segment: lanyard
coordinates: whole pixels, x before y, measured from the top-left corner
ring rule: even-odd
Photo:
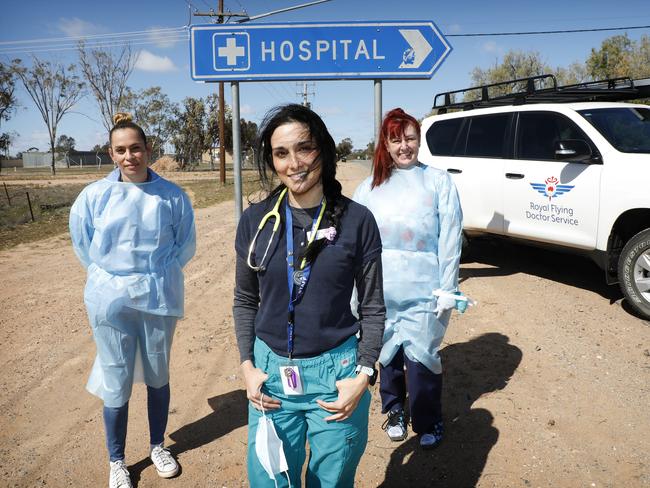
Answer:
[[[294,255],[293,251],[294,247],[293,238],[292,213],[287,199],[285,207],[286,227],[287,275],[289,295],[287,333],[288,339],[287,345],[289,358],[291,359],[293,351],[294,331],[294,318],[295,304],[299,301],[303,294],[311,272],[311,263],[306,266],[306,258],[302,259],[300,266],[298,270],[294,270]],[[323,197],[316,216],[313,220],[310,237],[308,241],[307,245],[311,244],[315,238],[316,234],[324,213],[326,205],[325,197]]]

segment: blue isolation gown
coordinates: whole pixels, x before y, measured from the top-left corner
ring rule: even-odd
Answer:
[[[84,298],[98,353],[87,386],[88,390],[100,397],[109,406],[122,406],[130,396],[134,364],[124,359],[124,336],[141,334],[136,321],[146,319],[147,325],[158,317],[160,325],[153,327],[155,334],[173,334],[175,319],[184,316],[184,279],[182,269],[194,254],[196,241],[193,210],[189,198],[177,185],[162,178],[148,169],[148,181],[141,183],[121,182],[117,168],[105,178],[89,185],[80,194],[71,208],[70,217],[70,232],[75,253],[88,272]],[[167,363],[149,375],[161,375],[160,383],[168,380],[168,357]],[[171,337],[159,338],[148,338],[155,348],[157,342],[171,344]],[[147,384],[157,387],[156,382],[156,377],[147,379]],[[141,348],[148,345],[137,344]]]
[[[438,375],[442,371],[439,350],[451,313],[436,314],[436,299],[431,293],[437,289],[452,293],[458,290],[458,273],[461,250],[462,213],[456,188],[446,172],[419,163],[407,169],[394,168],[389,180],[371,190],[372,176],[363,181],[356,190],[353,199],[369,208],[375,217],[381,234],[386,324],[379,362],[383,365],[389,364],[401,345],[410,360],[419,362]]]

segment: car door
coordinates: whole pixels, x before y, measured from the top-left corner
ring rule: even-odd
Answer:
[[[599,206],[600,181],[602,172],[602,161],[596,147],[575,122],[562,113],[550,111],[520,111],[515,122],[515,157],[504,162],[504,226],[505,234],[517,237],[587,249],[593,249],[596,243]],[[581,139],[588,143],[596,157],[588,161],[576,162],[557,160],[555,153],[557,141]]]
[[[433,124],[425,133],[428,148],[432,156],[430,160],[431,164],[450,173],[459,193],[463,214],[463,222],[465,230],[503,234],[503,182],[500,177],[503,173],[504,157],[507,153],[511,115],[506,113],[493,114],[442,120]]]

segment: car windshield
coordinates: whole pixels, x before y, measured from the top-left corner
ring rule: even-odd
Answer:
[[[584,110],[578,112],[589,121],[618,151],[632,153],[650,153],[650,109],[642,107],[636,108],[608,108]]]

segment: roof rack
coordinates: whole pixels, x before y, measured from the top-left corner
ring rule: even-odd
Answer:
[[[633,80],[628,77],[615,78],[562,86],[558,86],[556,77],[551,74],[544,74],[446,92],[437,94],[434,98],[433,109],[437,109],[439,114],[445,113],[450,109],[470,110],[483,107],[540,103],[563,103],[585,101],[621,101],[645,98],[650,98],[650,78],[638,80]],[[471,93],[480,90],[480,96],[477,100],[454,102],[454,95]],[[509,92],[505,94],[492,96],[491,92],[503,92],[504,88]],[[444,98],[444,103],[437,104],[440,97]]]

